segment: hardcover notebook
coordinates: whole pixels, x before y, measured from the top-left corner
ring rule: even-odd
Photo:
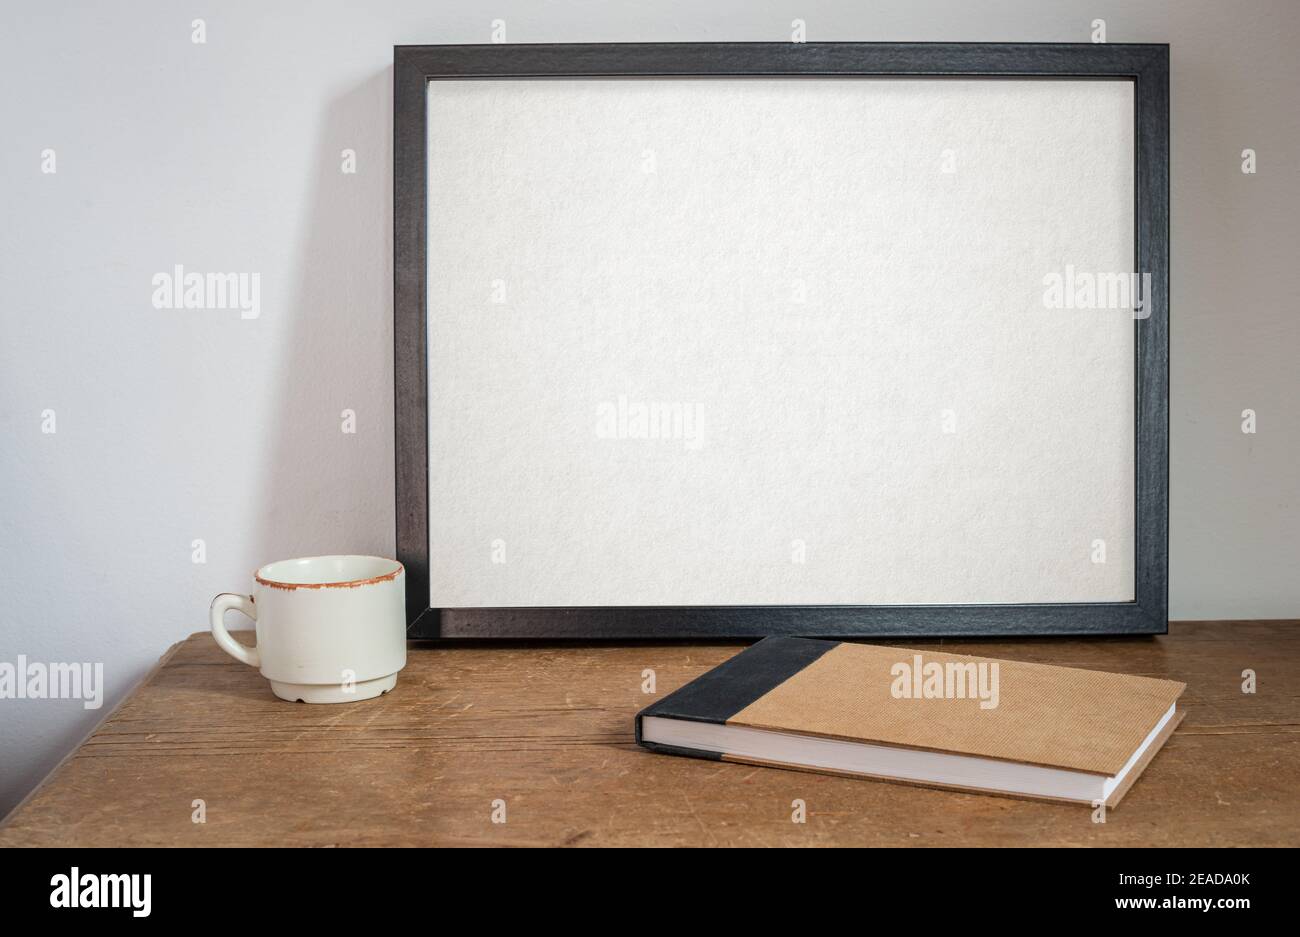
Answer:
[[[1015,796],[1115,806],[1185,716],[1176,703],[1186,684],[1167,680],[925,651],[785,637],[768,637],[642,711],[636,716],[636,740],[650,751]]]

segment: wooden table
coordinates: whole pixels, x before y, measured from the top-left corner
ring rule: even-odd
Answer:
[[[391,695],[341,707],[283,703],[256,672],[231,660],[202,632],[172,647],[141,686],[0,826],[0,845],[594,845],[862,845],[866,846],[1193,845],[1300,846],[1300,622],[1178,622],[1163,638],[941,642],[947,650],[1178,679],[1186,682],[1186,721],[1104,825],[1093,823],[1090,809],[656,755],[632,744],[632,716],[640,708],[737,652],[737,646],[417,646]],[[1242,694],[1242,670],[1257,672],[1258,693]],[[791,822],[793,800],[806,802],[807,822]],[[657,694],[642,693],[645,670],[654,670]],[[936,647],[940,642],[901,641],[900,646]],[[207,822],[193,822],[201,799]]]

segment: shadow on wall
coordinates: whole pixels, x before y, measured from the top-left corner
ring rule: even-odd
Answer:
[[[314,176],[302,226],[296,286],[280,308],[263,309],[263,315],[283,315],[288,321],[280,330],[279,407],[266,430],[272,435],[255,547],[262,560],[334,553],[394,554],[392,280],[392,71],[389,67],[330,103],[313,152]]]

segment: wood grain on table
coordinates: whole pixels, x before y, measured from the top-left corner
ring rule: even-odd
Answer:
[[[413,646],[395,691],[376,700],[338,706],[279,702],[259,673],[228,658],[204,632],[173,646],[143,684],[0,826],[0,846],[218,845],[865,846],[1207,845],[1300,846],[1300,621],[1175,623],[1159,638],[901,641],[886,643],[1184,680],[1186,721],[1103,825],[1085,808],[651,754],[633,745],[633,716],[639,709],[736,653],[742,645],[498,646]],[[1257,673],[1258,692],[1242,693],[1242,670]],[[792,823],[792,801],[806,802],[807,823]],[[655,671],[656,694],[641,692],[646,669]],[[193,823],[196,799],[204,801],[206,823]],[[505,823],[492,822],[496,801],[505,802]]]

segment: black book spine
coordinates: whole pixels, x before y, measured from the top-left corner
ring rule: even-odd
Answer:
[[[720,724],[724,724],[733,716],[817,660],[840,642],[774,636],[765,638],[638,713],[635,720],[635,741],[650,751],[716,760],[720,760],[722,753],[680,748],[644,741],[641,721],[647,716]]]

